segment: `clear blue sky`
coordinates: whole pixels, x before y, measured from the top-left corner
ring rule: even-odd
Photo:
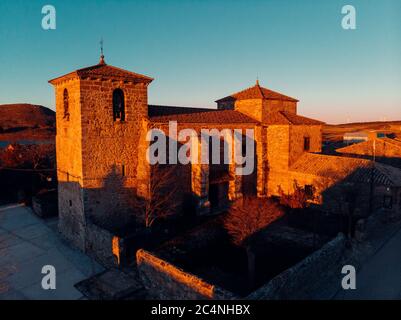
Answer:
[[[54,108],[54,93],[47,80],[79,68],[96,64],[99,58],[99,40],[103,36],[107,63],[156,78],[149,88],[149,103],[214,107],[214,100],[252,85],[258,75],[261,85],[300,99],[299,113],[333,123],[352,121],[379,120],[384,117],[388,120],[401,120],[401,0],[320,0],[209,1],[171,0],[149,1],[116,1],[0,0],[0,103],[14,103],[25,102],[39,104]],[[57,30],[44,31],[41,27],[41,7],[47,4],[54,5],[57,12]],[[357,12],[357,30],[347,31],[341,28],[341,7],[346,4],[354,5]]]

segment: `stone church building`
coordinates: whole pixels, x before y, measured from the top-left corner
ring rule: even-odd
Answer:
[[[401,171],[384,165],[374,166],[369,160],[321,155],[323,122],[298,115],[297,104],[299,100],[260,86],[258,82],[251,87],[217,100],[217,109],[207,109],[148,105],[148,88],[153,78],[107,65],[102,57],[97,65],[77,70],[49,81],[55,87],[57,136],[56,140],[59,204],[59,226],[63,235],[84,251],[93,251],[99,244],[89,229],[91,221],[108,220],[112,222],[114,216],[132,215],[132,195],[149,196],[151,180],[151,167],[146,158],[148,143],[145,136],[150,128],[159,128],[167,132],[169,121],[177,121],[178,129],[191,128],[199,132],[203,128],[230,129],[253,129],[255,146],[255,170],[250,176],[235,175],[235,164],[226,165],[198,164],[176,165],[175,180],[171,183],[177,186],[176,202],[184,205],[186,197],[191,196],[195,204],[198,214],[207,214],[246,194],[253,194],[260,197],[277,196],[279,192],[292,193],[295,180],[303,186],[314,185],[321,197],[319,201],[324,204],[324,193],[335,185],[347,180],[364,185],[373,176],[376,185],[392,197],[393,208],[400,208]]]

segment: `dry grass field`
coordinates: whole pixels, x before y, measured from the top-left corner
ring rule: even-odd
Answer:
[[[341,142],[344,134],[348,132],[365,131],[378,131],[382,132],[386,134],[394,134],[397,138],[401,139],[401,121],[390,121],[386,122],[376,122],[356,123],[333,125],[325,125],[323,128],[323,141],[327,143],[334,142]]]

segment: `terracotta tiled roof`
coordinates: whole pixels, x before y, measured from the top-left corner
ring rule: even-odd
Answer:
[[[381,140],[385,142],[386,143],[388,143],[398,147],[399,148],[401,148],[401,141],[396,139],[393,139],[385,137],[385,138],[376,139],[380,141]]]
[[[170,121],[176,121],[180,123],[193,123],[202,124],[206,123],[211,124],[242,124],[240,123],[249,124],[258,124],[259,122],[237,111],[231,110],[215,110],[211,111],[210,110],[201,112],[180,113],[157,116],[150,116],[150,121],[157,123],[162,123]]]
[[[336,150],[339,153],[349,154],[364,155],[372,155],[374,147],[373,144],[373,140],[368,140],[370,141],[366,141],[350,145]],[[375,146],[377,154],[382,154],[385,150],[389,150],[389,149],[393,150],[395,155],[397,154],[401,154],[401,142],[393,139],[387,138],[380,138],[375,140]]]
[[[203,112],[216,111],[216,109],[205,108],[185,107],[174,106],[154,105],[148,105],[148,116],[150,117],[163,116],[177,114],[186,114]]]
[[[397,168],[363,159],[324,155],[321,154],[305,153],[290,167],[290,171],[300,172],[321,177],[329,178],[340,181],[348,181],[364,183],[369,183],[370,181],[372,167],[374,164],[374,180],[375,184],[387,186],[401,186],[401,170]]]
[[[268,118],[266,122],[265,120],[265,124],[270,125],[321,125],[325,123],[314,119],[313,119],[301,116],[298,115],[290,112],[280,111],[279,112],[275,112],[268,115]]]
[[[263,87],[261,87],[258,83],[254,86],[218,100],[216,102],[232,101],[236,100],[253,99],[266,99],[281,100],[297,102],[299,101],[296,99],[282,94]]]
[[[149,83],[154,79],[143,75],[139,74],[125,70],[103,63],[99,63],[99,64],[92,66],[80,69],[67,74],[56,78],[49,81],[50,84],[56,84],[57,82],[66,78],[72,78],[77,77],[82,79],[83,78],[91,77],[98,78],[110,78],[128,81],[143,82]]]

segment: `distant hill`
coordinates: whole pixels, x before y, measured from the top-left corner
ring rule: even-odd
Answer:
[[[343,135],[348,132],[365,131],[379,131],[388,134],[394,134],[398,137],[401,137],[401,121],[380,121],[376,122],[367,122],[343,124],[333,125],[325,125],[323,128],[323,141],[342,141]]]
[[[34,139],[54,139],[55,131],[55,112],[43,106],[28,104],[5,104],[0,106],[0,140]]]
[[[0,106],[0,127],[4,130],[15,128],[23,128],[54,127],[55,123],[55,112],[45,107],[39,105],[25,104],[5,104]]]

